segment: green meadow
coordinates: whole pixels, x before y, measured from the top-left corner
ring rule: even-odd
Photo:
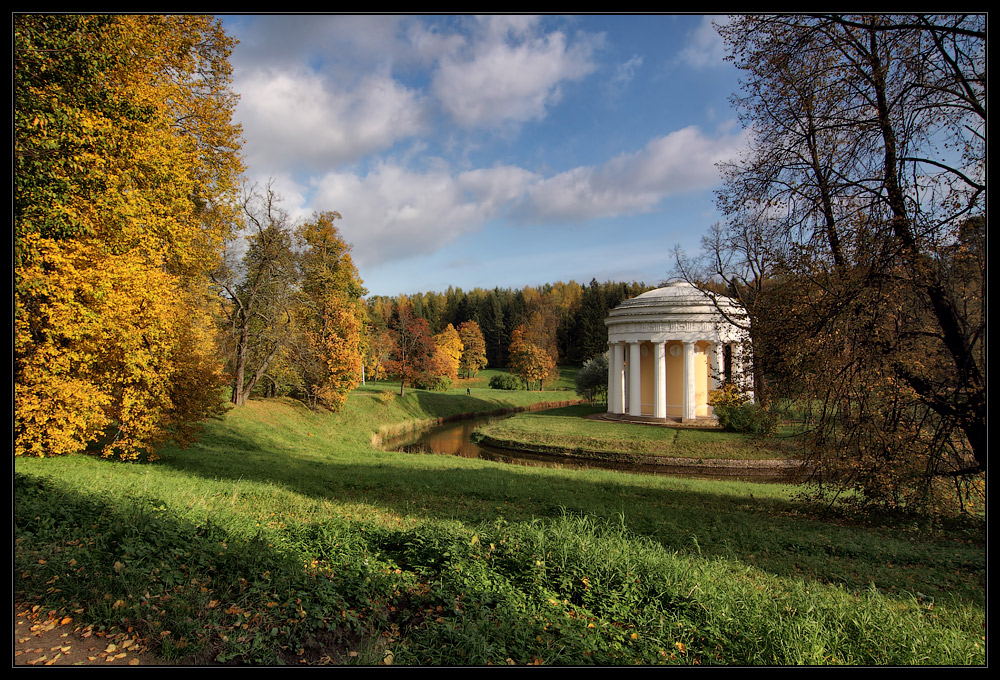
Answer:
[[[985,664],[985,536],[980,522],[969,520],[856,519],[834,508],[815,507],[796,486],[514,466],[479,460],[378,450],[378,435],[462,414],[520,408],[575,398],[570,390],[504,392],[487,389],[487,372],[444,393],[408,389],[402,398],[395,383],[380,383],[355,390],[342,413],[319,413],[288,399],[255,400],[207,424],[199,442],[186,449],[165,448],[154,462],[124,463],[84,456],[14,460],[14,591],[16,600],[67,614],[106,633],[136,630],[167,662],[192,664],[597,665]],[[587,406],[517,416],[525,441],[577,437],[628,450],[659,446],[653,453],[752,457],[775,445],[735,436],[711,437],[586,421]],[[572,371],[565,371],[556,389],[571,385]]]

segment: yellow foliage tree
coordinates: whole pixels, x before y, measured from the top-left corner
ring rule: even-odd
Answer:
[[[37,238],[35,264],[20,271],[21,283],[32,291],[32,310],[16,309],[14,334],[18,371],[15,386],[15,454],[42,456],[79,452],[91,444],[103,455],[133,459],[170,439],[185,445],[197,431],[194,423],[218,411],[220,390],[223,380],[210,338],[211,321],[170,273],[149,265],[144,257],[132,251],[116,257],[112,268],[99,248],[79,242],[58,243]]]
[[[312,386],[312,393],[316,400],[331,410],[338,411],[343,407],[348,395],[361,382],[362,361],[360,324],[357,312],[357,306],[341,294],[333,293],[325,300],[321,327],[308,333],[310,345],[319,362],[321,369]]]
[[[509,347],[509,365],[512,373],[522,378],[529,385],[535,381],[539,381],[539,390],[544,382],[555,370],[556,366],[554,361],[546,351],[533,344],[526,339],[526,326],[522,323],[512,333],[512,341]]]
[[[360,384],[362,375],[362,326],[367,312],[361,298],[366,293],[350,255],[350,245],[344,241],[333,222],[341,216],[335,212],[323,212],[313,216],[312,220],[300,225],[298,232],[304,249],[300,258],[302,270],[302,304],[299,311],[311,351],[301,364],[302,375],[310,397],[332,410],[339,410],[346,401],[348,393]]]
[[[443,330],[433,337],[436,348],[436,359],[434,363],[441,375],[453,380],[457,380],[460,361],[464,348],[463,344],[458,332],[451,323]]]
[[[241,169],[239,128],[230,122],[236,97],[229,91],[231,41],[212,17],[159,16],[21,15],[14,17],[14,200],[15,281],[14,285],[15,455],[57,455],[90,449],[132,459],[166,441],[190,442],[199,420],[217,411],[221,399],[220,376],[209,334],[204,282],[228,227],[229,208]]]
[[[487,366],[486,347],[485,340],[479,325],[474,321],[470,320],[460,324],[457,330],[459,334],[463,347],[459,368],[466,377],[473,377],[478,371]]]

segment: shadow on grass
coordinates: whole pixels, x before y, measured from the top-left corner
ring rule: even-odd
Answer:
[[[185,452],[173,452],[158,464],[208,479],[255,481],[310,498],[336,503],[369,505],[382,511],[417,520],[456,520],[474,523],[503,518],[514,521],[557,516],[565,511],[623,522],[631,531],[654,539],[668,549],[738,560],[779,576],[836,584],[860,591],[874,584],[886,593],[920,592],[944,599],[953,596],[981,602],[986,585],[983,555],[972,546],[944,545],[866,527],[844,525],[812,516],[807,506],[795,500],[768,497],[766,488],[748,484],[711,483],[672,479],[645,478],[617,473],[526,468],[459,458],[365,450],[325,455],[291,450],[270,454],[259,451],[259,442],[242,441],[237,436],[221,436]]]
[[[13,517],[17,545],[14,558],[16,601],[70,614],[76,624],[94,624],[100,635],[130,632],[148,640],[153,652],[170,660],[196,665],[229,662],[253,664],[301,663],[334,656],[355,646],[361,629],[355,617],[335,617],[338,612],[371,608],[369,599],[374,592],[392,593],[393,586],[389,579],[361,566],[362,546],[346,546],[337,569],[322,577],[304,568],[300,559],[268,544],[263,538],[234,536],[209,521],[198,525],[174,515],[161,500],[142,498],[117,499],[105,494],[84,492],[58,481],[15,474],[14,485],[18,500]]]

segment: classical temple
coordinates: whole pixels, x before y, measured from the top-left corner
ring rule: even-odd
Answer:
[[[608,415],[646,420],[694,422],[714,417],[712,406],[708,405],[709,392],[718,388],[724,379],[741,385],[749,374],[749,357],[742,352],[745,333],[728,319],[742,319],[740,306],[729,298],[717,295],[715,302],[705,293],[687,282],[675,282],[627,300],[611,311],[605,321],[609,336],[609,366]]]

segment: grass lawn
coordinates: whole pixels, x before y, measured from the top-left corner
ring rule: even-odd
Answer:
[[[582,454],[641,454],[666,457],[708,459],[763,460],[793,458],[797,450],[789,437],[760,438],[717,430],[682,427],[663,427],[585,419],[588,415],[603,412],[606,408],[587,405],[578,405],[523,414],[478,428],[476,434],[484,443],[533,450],[566,451]]]
[[[208,425],[199,442],[187,449],[165,448],[153,463],[122,463],[85,456],[14,460],[14,592],[16,600],[64,614],[105,634],[132,630],[169,662],[267,664],[737,664],[985,664],[985,537],[976,523],[861,523],[800,501],[797,487],[511,466],[466,458],[380,451],[371,445],[373,433],[405,424],[574,397],[568,392],[499,392],[471,383],[440,394],[411,389],[400,399],[397,385],[381,383],[355,390],[341,414],[317,413],[292,400],[254,400]]]

